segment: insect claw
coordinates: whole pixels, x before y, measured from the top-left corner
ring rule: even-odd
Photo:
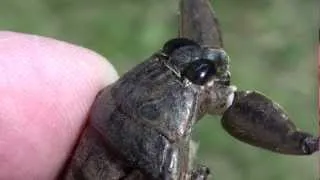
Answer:
[[[210,174],[210,169],[207,167],[202,165],[198,165],[198,167],[194,169],[191,176],[191,180],[206,180]]]
[[[318,138],[312,137],[307,137],[303,140],[302,144],[302,148],[301,146],[303,152],[306,154],[311,154],[315,152],[319,151],[319,136]]]

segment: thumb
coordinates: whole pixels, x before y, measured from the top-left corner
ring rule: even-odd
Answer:
[[[102,57],[92,51],[63,42],[47,38],[31,35],[8,32],[0,32],[0,90],[1,94],[0,103],[0,179],[8,179],[12,180],[25,179],[54,179],[67,159],[82,126],[87,118],[88,111],[95,98],[96,95],[100,89],[117,79],[117,73],[109,63]]]

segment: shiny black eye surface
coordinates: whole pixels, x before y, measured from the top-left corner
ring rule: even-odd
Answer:
[[[216,67],[217,75],[220,76],[224,74],[228,71],[229,67],[229,59],[227,54],[224,50],[220,49],[218,49],[204,48],[202,52],[201,59],[206,59],[214,63]]]
[[[174,38],[176,39],[172,39],[165,43],[162,49],[163,53],[164,53],[170,56],[174,51],[184,46],[195,46],[200,47],[200,45],[193,41],[189,39],[185,38]]]
[[[198,85],[202,85],[209,81],[211,77],[216,74],[216,69],[214,64],[209,60],[202,59],[200,60],[194,61],[188,64],[188,65],[182,72],[182,77],[186,78],[193,83]]]

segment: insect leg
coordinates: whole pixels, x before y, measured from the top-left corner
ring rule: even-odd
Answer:
[[[111,150],[102,140],[99,134],[93,129],[89,126],[90,127],[86,127],[80,140],[66,169],[65,173],[61,179],[68,180],[102,180],[106,179],[111,180],[117,180],[121,177],[125,176],[124,165],[123,161],[118,157],[117,153]]]
[[[238,139],[249,144],[280,153],[286,154],[303,155],[307,155],[319,150],[319,138],[315,137],[308,133],[298,130],[281,107],[276,103],[260,93],[252,91],[239,91],[235,93],[235,99],[232,104],[223,115],[222,120],[222,125],[227,132]]]
[[[209,168],[203,165],[198,165],[191,173],[191,180],[206,180],[210,173],[210,172]]]
[[[216,16],[212,8],[209,0],[181,0],[180,5],[180,21],[179,36],[191,39],[204,46],[215,48],[223,48],[222,37],[219,24]]]

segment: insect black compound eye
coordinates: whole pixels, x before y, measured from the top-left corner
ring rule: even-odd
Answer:
[[[165,43],[162,49],[163,53],[168,54],[166,55],[171,55],[174,51],[182,47],[187,46],[195,46],[200,47],[200,45],[193,41],[189,39],[185,38],[175,38],[170,40]]]
[[[182,73],[182,77],[186,78],[193,83],[198,85],[202,85],[209,81],[211,77],[216,74],[216,70],[215,66],[210,60],[200,59],[201,60],[194,61],[188,64],[186,68],[184,69]]]
[[[224,74],[228,71],[229,63],[229,58],[227,54],[224,50],[220,49],[218,49],[204,48],[202,52],[201,59],[205,59],[210,61],[215,64],[216,70],[217,75],[220,76]]]
[[[228,63],[229,59],[227,54],[224,50],[220,49],[214,49],[208,48],[204,48],[201,56],[202,59],[206,59],[208,60],[217,62],[222,63]]]

